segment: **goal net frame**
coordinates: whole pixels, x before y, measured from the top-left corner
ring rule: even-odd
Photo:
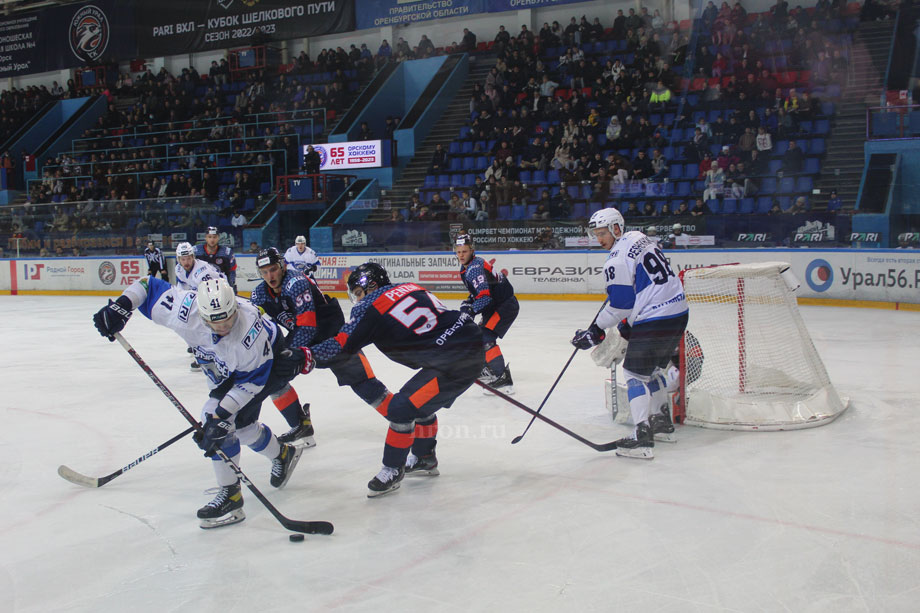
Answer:
[[[710,428],[736,430],[785,430],[815,427],[834,421],[847,407],[848,400],[839,396],[832,384],[800,314],[794,292],[798,285],[786,262],[765,262],[753,264],[730,264],[683,270],[680,274],[690,311],[687,330],[679,345],[680,390],[674,404],[674,418],[676,422]]]

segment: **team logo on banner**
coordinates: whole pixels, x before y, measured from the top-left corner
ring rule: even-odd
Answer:
[[[106,49],[110,39],[110,27],[104,12],[95,6],[87,5],[76,12],[70,24],[69,40],[72,51],[79,58],[88,62],[96,61],[102,56]]]
[[[106,285],[111,285],[116,280],[116,268],[110,261],[103,261],[98,268],[98,275],[101,282]]]
[[[816,292],[824,292],[833,284],[833,270],[830,264],[826,260],[820,259],[815,259],[807,266],[805,275],[806,281],[810,288]]]
[[[233,4],[234,0],[218,0],[218,4],[224,9],[227,10]]]
[[[325,147],[321,145],[314,145],[314,150],[319,154],[320,160],[320,166],[321,168],[326,165],[328,158],[328,153]]]

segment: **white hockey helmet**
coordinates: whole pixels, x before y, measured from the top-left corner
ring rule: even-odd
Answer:
[[[625,221],[621,213],[615,208],[604,208],[593,213],[588,221],[587,230],[589,237],[593,237],[593,229],[606,227],[616,241],[619,237],[615,231],[613,227],[618,226],[621,235],[625,230]]]
[[[181,242],[176,248],[176,257],[187,256],[194,256],[194,249],[192,245],[188,242]]]
[[[300,235],[296,237],[295,241],[295,245],[298,244],[302,244],[306,245],[306,240],[305,236],[301,235]]]
[[[198,286],[197,302],[199,314],[206,324],[210,324],[229,320],[237,312],[237,300],[234,292],[225,279],[209,279]]]

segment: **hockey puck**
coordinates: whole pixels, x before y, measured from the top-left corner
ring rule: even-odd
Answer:
[[[304,541],[305,538],[303,534],[299,533],[295,533],[290,535],[289,536],[289,540],[292,542],[300,542]]]

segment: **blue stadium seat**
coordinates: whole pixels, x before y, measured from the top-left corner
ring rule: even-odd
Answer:
[[[450,179],[450,175],[444,174],[440,174],[442,175],[438,175],[437,187],[441,188],[445,188],[450,187],[451,183]]]
[[[818,158],[814,157],[807,157],[805,159],[803,171],[807,174],[818,174],[820,171],[820,162]]]
[[[452,141],[449,146],[448,152],[453,155],[461,154],[461,143],[457,141]]]
[[[683,168],[682,164],[672,164],[669,168],[669,172],[668,176],[670,180],[673,180],[682,178]]]
[[[772,198],[765,196],[756,198],[755,211],[758,214],[765,214],[769,211],[772,206]]]
[[[692,182],[682,181],[677,183],[676,195],[679,197],[686,197],[691,195],[691,190]]]
[[[727,198],[722,201],[722,214],[734,214],[738,212],[739,200],[732,198]],[[712,208],[713,202],[711,201],[707,204]]]
[[[437,186],[437,177],[433,175],[426,175],[423,185],[424,188],[432,188]]]
[[[750,214],[754,212],[755,208],[755,198],[744,198],[739,202],[738,212],[742,214]]]
[[[462,158],[461,169],[465,171],[473,170],[477,170],[477,158],[471,156]]]
[[[547,176],[547,182],[554,185],[558,184],[560,181],[560,176],[558,170],[553,169],[548,171]]]
[[[522,220],[526,218],[527,214],[527,209],[525,205],[511,205],[511,220]]]
[[[519,177],[521,182],[524,184],[529,184],[533,182],[533,173],[528,170],[522,170]]]
[[[586,211],[587,211],[586,202],[574,202],[572,211],[571,218],[576,219],[582,219],[587,216]]]
[[[547,174],[545,170],[533,170],[532,182],[539,184],[547,184]]]
[[[826,151],[826,142],[824,138],[815,138],[810,141],[809,152],[816,155],[823,155]]]
[[[815,133],[820,134],[828,134],[830,131],[830,124],[829,120],[817,120],[815,123]]]
[[[871,118],[871,133],[873,136],[886,137],[893,137],[897,136],[898,128],[898,114],[885,112],[873,115]]]
[[[808,176],[801,176],[797,178],[796,187],[796,192],[805,193],[810,193],[814,186],[812,177]]]
[[[769,174],[776,174],[782,166],[782,159],[775,159],[770,161],[768,166],[769,170]]]
[[[772,194],[776,192],[776,179],[771,177],[767,177],[762,180],[760,188],[760,193],[767,194]]]
[[[794,177],[785,177],[780,180],[779,185],[779,193],[786,194],[794,193],[796,190],[796,181]]]
[[[452,172],[462,172],[463,168],[463,164],[464,158],[456,157],[451,157],[450,159],[449,170]]]
[[[685,168],[684,173],[684,177],[687,179],[696,179],[699,173],[699,165],[695,163],[688,163]]]
[[[511,207],[507,205],[498,206],[498,218],[501,220],[511,220]]]
[[[471,155],[473,152],[473,142],[468,140],[460,143],[460,150],[461,154],[467,155]]]

